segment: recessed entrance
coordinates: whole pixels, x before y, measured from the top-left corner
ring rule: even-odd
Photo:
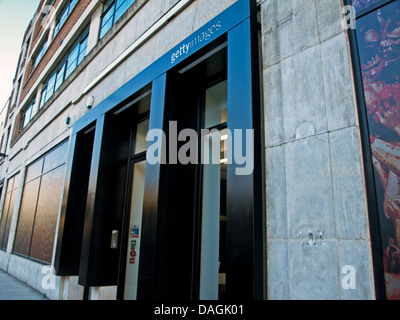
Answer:
[[[190,300],[263,299],[264,253],[262,194],[261,138],[257,26],[254,18],[256,10],[245,0],[239,1],[146,69],[97,106],[74,125],[71,143],[56,259],[57,274],[66,276],[79,275],[79,284],[86,288],[113,287],[119,300]],[[229,162],[228,154],[236,152],[236,143],[230,144],[229,133],[234,130],[254,130],[254,141],[243,140],[237,149],[254,151],[254,169],[243,176],[236,174],[242,164]],[[147,162],[151,143],[144,138],[149,130],[160,130],[166,135],[160,141],[167,163]],[[212,38],[199,42],[189,51],[172,61],[170,56],[186,43],[199,38],[215,25],[219,26]],[[178,134],[189,129],[195,136],[194,148],[186,148],[191,137]],[[180,162],[178,151],[174,153],[169,146],[173,143],[177,144],[177,150],[189,161]],[[87,194],[76,183],[84,178]],[[194,158],[199,162],[191,162],[190,152],[197,153]]]

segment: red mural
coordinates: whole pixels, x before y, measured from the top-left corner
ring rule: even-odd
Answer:
[[[372,5],[379,2],[381,0],[353,0],[352,3],[354,7],[358,10],[362,10],[367,8]]]
[[[379,219],[384,257],[384,264],[387,298],[391,300],[400,300],[400,78],[400,1],[395,1],[364,16],[357,21],[357,34],[363,81],[365,101],[367,109],[372,156],[375,171],[376,187],[380,214]],[[356,8],[361,9],[379,1],[369,0],[371,1],[352,1]]]

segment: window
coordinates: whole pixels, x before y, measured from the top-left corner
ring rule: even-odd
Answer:
[[[17,103],[20,90],[22,81],[22,76],[21,76],[18,81],[17,86],[17,88],[14,99],[14,104],[16,105]],[[14,108],[14,106],[11,107]]]
[[[40,103],[39,108],[43,107],[43,106],[50,98],[53,95],[54,91],[54,87],[56,74],[53,74],[44,86],[43,90],[42,90]]]
[[[66,6],[63,10],[59,17],[58,17],[53,35],[53,39],[57,35],[64,23],[67,19],[70,14],[78,1],[79,0],[69,0],[68,4]]]
[[[360,104],[360,113],[362,117],[364,140],[371,152],[366,152],[366,156],[370,157],[373,171],[371,182],[367,185],[376,195],[371,213],[380,236],[376,240],[376,259],[383,267],[383,281],[379,282],[380,291],[385,293],[387,300],[400,300],[400,259],[398,259],[400,250],[400,123],[400,1],[354,0],[353,4],[359,10],[355,32],[358,57],[355,65],[360,64],[356,71],[361,73],[361,80],[357,86],[364,98]],[[381,5],[377,10],[375,5]]]
[[[65,142],[32,164],[27,169],[23,193],[19,215],[13,252],[34,259],[47,263],[51,262],[55,234],[59,208],[63,187],[65,163],[68,146],[68,142]]]
[[[47,47],[47,40],[42,46],[39,52],[36,56],[34,60],[33,66],[33,70],[36,69],[36,68],[43,57],[46,51]]]
[[[209,133],[204,136],[205,142],[202,156],[205,161],[202,170],[202,211],[201,244],[200,289],[200,299],[214,299],[212,300],[224,299],[226,291],[226,227],[227,219],[226,206],[227,170],[228,136],[226,128],[227,126],[227,81],[225,80],[206,89],[204,111],[204,119],[203,128],[209,130]],[[214,159],[217,155],[218,159]]]
[[[46,102],[50,99],[53,94],[70,75],[83,60],[86,56],[89,27],[86,27],[85,29],[73,46],[69,53],[64,57],[62,61],[55,70],[45,84],[42,91],[41,96],[39,108],[42,108]]]
[[[119,19],[126,11],[136,0],[109,0],[105,2],[101,24],[99,39],[103,38],[104,36]]]
[[[63,63],[59,68],[56,74],[55,83],[55,91],[60,87],[64,80],[64,75],[65,71],[66,63]]]
[[[23,61],[25,61],[25,60],[28,55],[29,50],[29,46],[31,38],[32,37],[29,37],[25,45],[25,49]]]
[[[67,63],[65,78],[68,78],[69,76],[76,68],[82,61],[86,55],[88,38],[88,33],[89,29],[87,29],[81,37],[79,42],[74,46],[71,52],[68,56],[66,63]]]
[[[15,200],[19,183],[19,174],[17,174],[8,180],[6,193],[3,207],[3,211],[0,220],[0,248],[7,249],[9,232],[13,213],[14,209]]]
[[[23,112],[22,121],[22,125],[21,129],[25,128],[32,119],[36,113],[35,112],[35,108],[34,108],[36,101],[36,99],[33,99],[33,100],[29,105]]]

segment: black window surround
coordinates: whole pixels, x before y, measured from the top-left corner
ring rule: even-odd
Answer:
[[[231,266],[227,271],[227,291],[231,293],[228,299],[265,299],[264,276],[264,212],[262,202],[263,197],[262,144],[260,93],[260,80],[257,8],[255,0],[239,0],[143,71],[94,108],[74,124],[71,140],[58,237],[55,265],[57,275],[65,276],[80,275],[80,284],[86,287],[107,285],[111,284],[102,281],[102,273],[108,270],[98,270],[94,273],[88,268],[82,272],[81,263],[92,266],[101,262],[81,252],[82,244],[79,240],[74,243],[67,241],[79,231],[83,242],[90,246],[96,216],[95,207],[99,168],[101,159],[104,129],[108,114],[125,103],[147,86],[151,85],[152,89],[150,116],[150,129],[165,129],[168,121],[165,111],[169,72],[175,68],[183,67],[180,63],[191,57],[214,41],[223,37],[227,38],[228,70],[228,129],[255,129],[254,172],[248,176],[237,176],[235,172],[236,164],[229,165],[227,183],[227,211],[230,216],[228,231],[228,247],[235,248],[228,257],[231,261]],[[157,229],[157,220],[166,218],[161,203],[164,196],[162,185],[164,166],[147,164],[143,216],[143,226],[148,232],[143,236],[140,263],[139,299],[153,299],[158,295],[154,291],[154,267],[157,258],[152,254],[159,244],[156,239]],[[87,177],[87,198],[81,211],[81,217],[74,216],[72,212],[76,210],[72,197],[78,193],[74,181],[82,169]],[[84,168],[79,167],[81,152],[87,152]],[[191,50],[182,51],[182,47],[191,43]],[[90,134],[90,137],[82,137],[84,133]],[[90,226],[85,225],[85,221],[89,221]],[[83,145],[91,147],[89,151]]]

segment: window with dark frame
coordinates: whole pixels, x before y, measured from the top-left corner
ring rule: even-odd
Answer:
[[[9,233],[15,202],[17,192],[19,185],[19,178],[20,176],[19,173],[9,178],[7,183],[7,187],[3,209],[0,222],[0,249],[6,250],[7,249]]]
[[[25,45],[25,49],[23,61],[24,62],[28,55],[30,42],[31,38],[31,35],[26,42]]]
[[[16,104],[17,104],[18,100],[19,93],[20,91],[22,80],[22,76],[21,76],[18,81],[17,85],[17,89],[15,93],[14,102],[13,106],[10,108],[13,109]]]
[[[121,277],[121,282],[123,279],[123,296],[125,300],[136,300],[137,296],[138,270],[140,255],[140,230],[136,227],[141,225],[143,210],[144,193],[145,185],[146,157],[147,145],[146,136],[149,129],[149,123],[148,110],[140,116],[137,122],[132,129],[132,137],[130,154],[128,160],[130,188],[130,195],[126,200],[129,207],[129,213],[125,213],[127,216],[124,228],[126,233],[124,238],[126,249],[126,258],[124,265],[119,267],[124,271]],[[136,254],[133,261],[131,254]],[[148,104],[147,109],[151,106]]]
[[[135,1],[136,0],[109,0],[105,2],[101,22],[100,32],[99,35],[99,39],[103,38],[104,36],[111,28],[120,18]]]
[[[35,115],[36,114],[35,109],[36,98],[34,98],[29,104],[27,108],[26,107],[22,113],[21,126],[21,130],[24,129],[33,118]]]
[[[77,5],[78,0],[69,0],[68,4],[67,4],[58,18],[57,18],[55,27],[53,35],[53,38],[57,37],[56,36],[59,32],[64,24],[64,23],[68,18],[71,13],[75,7],[76,3]]]
[[[203,137],[208,140],[205,146],[209,146],[209,157],[202,166],[202,178],[201,207],[202,225],[201,230],[202,235],[201,240],[200,295],[200,299],[207,299],[224,300],[226,293],[226,226],[227,218],[226,205],[228,153],[228,149],[227,114],[228,110],[227,99],[227,80],[223,80],[209,85],[205,92],[203,114],[204,116],[202,128],[210,132]],[[214,148],[218,153],[218,159],[214,159]],[[209,253],[215,251],[214,255]],[[203,160],[204,154],[201,155]],[[217,164],[215,160],[219,160]],[[218,260],[214,258],[218,256]]]
[[[47,49],[47,39],[41,46],[40,50],[39,51],[35,57],[34,60],[33,64],[32,71],[35,70],[39,63],[43,57]]]
[[[87,26],[81,34],[77,41],[76,41],[67,55],[63,58],[61,63],[57,67],[45,83],[42,90],[40,100],[39,109],[43,107],[47,101],[51,98],[54,93],[61,85],[71,74],[83,60],[85,58],[87,51],[87,46],[89,31],[89,26]]]
[[[13,253],[27,257],[45,263],[50,263],[52,258],[55,233],[63,186],[66,157],[68,146],[68,142],[66,141],[27,167],[16,233],[13,251]]]

